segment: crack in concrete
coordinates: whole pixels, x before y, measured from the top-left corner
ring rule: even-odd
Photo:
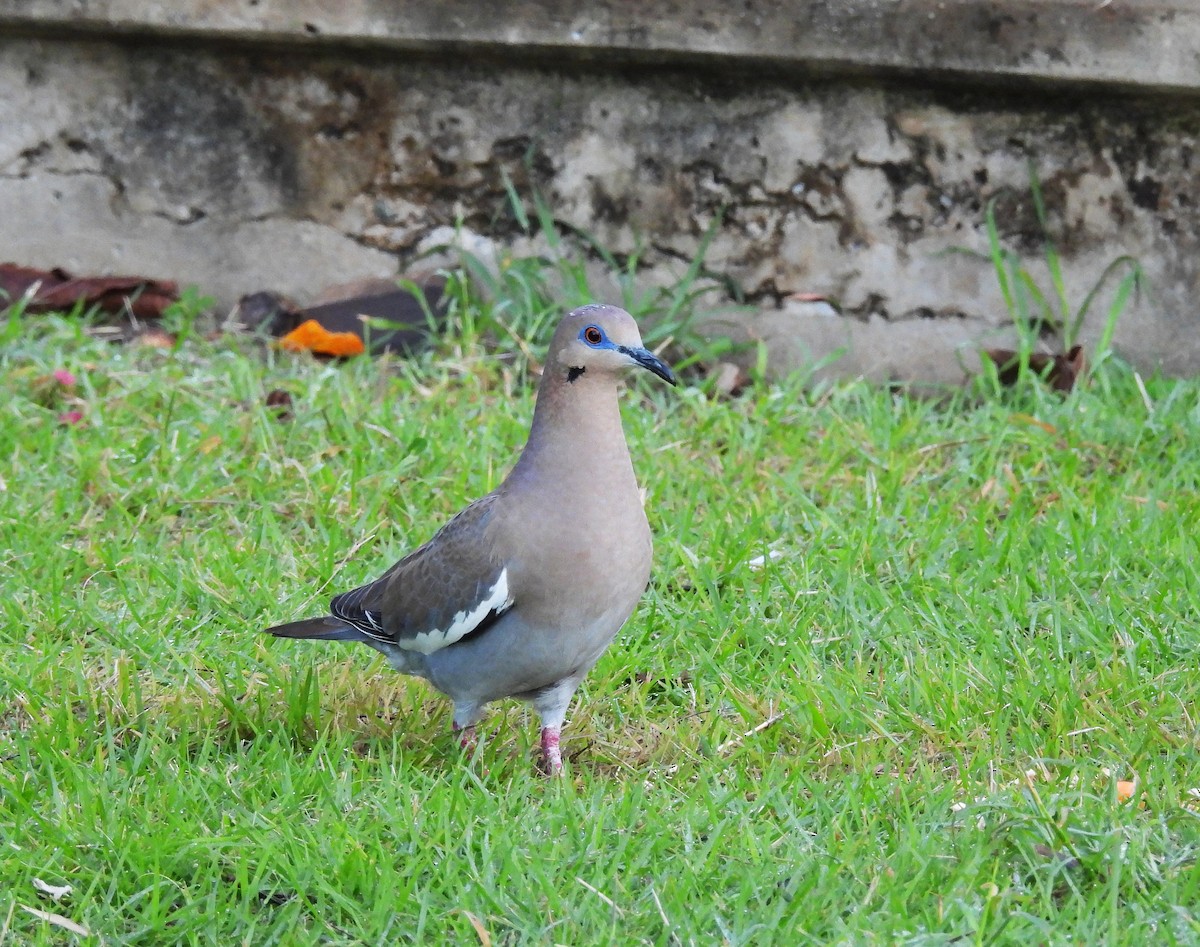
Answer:
[[[115,187],[120,185],[108,175],[101,171],[88,169],[57,169],[44,167],[28,169],[17,173],[0,172],[0,180],[27,180],[34,177],[43,176],[59,178],[86,177],[101,177],[113,183]]]

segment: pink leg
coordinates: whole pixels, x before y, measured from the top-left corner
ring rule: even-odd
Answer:
[[[541,746],[544,770],[549,775],[557,776],[563,774],[563,766],[559,744],[560,740],[560,729],[556,727],[544,727],[541,732]]]
[[[452,731],[459,734],[460,747],[464,750],[469,752],[473,751],[477,742],[475,725],[470,725],[463,727],[456,723],[452,723]]]

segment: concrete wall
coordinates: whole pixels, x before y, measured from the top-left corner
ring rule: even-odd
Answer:
[[[503,177],[542,189],[563,224],[585,229],[618,253],[644,246],[648,285],[679,273],[724,207],[707,259],[710,271],[740,288],[754,310],[730,323],[733,334],[765,337],[780,371],[849,344],[839,371],[879,378],[959,379],[964,351],[1005,338],[1007,320],[989,263],[951,250],[984,249],[983,208],[992,197],[1007,247],[1037,258],[1039,229],[1028,193],[1028,166],[1040,175],[1073,298],[1080,301],[1112,259],[1127,252],[1143,262],[1151,288],[1117,328],[1119,348],[1142,367],[1192,373],[1200,366],[1197,136],[1200,130],[1200,15],[1192,3],[1060,0],[745,4],[715,12],[684,1],[592,4],[585,16],[542,2],[468,4],[353,2],[335,5],[303,0],[195,0],[173,3],[0,0],[0,257],[28,264],[143,273],[195,283],[226,304],[244,292],[272,287],[305,299],[332,282],[403,272],[458,219],[498,249],[525,245],[507,206]],[[834,308],[787,298],[794,294],[824,294]]]

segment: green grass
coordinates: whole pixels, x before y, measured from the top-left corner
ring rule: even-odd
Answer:
[[[1083,375],[1093,375],[1112,354],[1111,343],[1118,323],[1125,314],[1129,303],[1148,289],[1140,261],[1125,253],[1112,259],[1077,304],[1077,294],[1068,288],[1062,258],[1055,242],[1036,166],[1029,164],[1030,197],[1041,234],[1044,275],[1048,288],[1038,281],[1033,264],[1005,246],[995,217],[1000,195],[993,196],[986,205],[983,224],[988,246],[987,255],[961,246],[953,252],[990,260],[1007,313],[1017,334],[1016,367],[1021,376],[1038,374],[1030,368],[1030,358],[1035,352],[1056,349],[1064,355],[1083,342],[1084,330],[1090,313],[1107,298],[1103,321],[1091,327],[1096,339],[1084,361],[1089,367]],[[990,357],[983,360],[984,373],[994,372]]]
[[[535,775],[536,723],[519,704],[495,706],[476,757],[464,760],[450,734],[448,705],[421,682],[397,677],[367,648],[265,639],[257,629],[320,609],[330,594],[372,577],[461,506],[497,483],[524,437],[533,397],[519,361],[492,358],[469,337],[411,363],[364,359],[328,366],[235,340],[187,342],[174,352],[105,346],[68,320],[13,318],[0,348],[0,941],[18,943],[257,944],[459,943],[560,944],[1141,944],[1200,942],[1200,755],[1198,751],[1200,383],[1138,378],[1111,361],[1095,385],[1058,400],[1029,385],[1004,399],[912,401],[863,387],[760,387],[734,402],[642,383],[626,395],[626,423],[657,537],[654,586],[581,692],[564,735],[569,777],[552,782]],[[279,422],[262,403],[272,387],[292,392],[296,417]],[[93,932],[77,938],[23,907],[61,914]],[[61,903],[39,898],[32,879],[74,886]],[[39,379],[60,367],[79,376],[74,395]],[[1134,801],[1118,801],[1116,780],[1138,779]],[[80,426],[56,421],[70,407],[85,413]]]

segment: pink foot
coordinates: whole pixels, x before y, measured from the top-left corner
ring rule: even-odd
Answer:
[[[456,723],[452,723],[452,731],[459,734],[459,739],[460,747],[464,750],[470,752],[474,750],[477,744],[476,730],[475,725],[461,726]]]
[[[560,730],[555,727],[546,727],[541,730],[541,744],[543,768],[547,775],[556,776],[563,774],[563,766],[559,743],[560,739]]]

